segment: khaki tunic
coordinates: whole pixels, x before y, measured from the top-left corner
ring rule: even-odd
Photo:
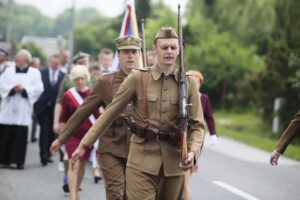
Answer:
[[[284,153],[287,147],[292,141],[296,136],[298,134],[300,134],[300,112],[299,110],[292,120],[289,125],[287,129],[285,130],[278,143],[276,149],[279,153]]]
[[[97,81],[90,95],[85,99],[83,103],[76,111],[68,121],[65,126],[58,138],[62,143],[66,143],[66,142],[72,135],[72,134],[88,117],[95,110],[102,106],[105,108],[112,100],[113,95],[116,93],[119,87],[127,75],[122,69],[120,71],[104,75]],[[128,154],[129,146],[129,141],[131,134],[124,126],[116,126],[112,125],[101,136],[99,142],[98,149],[100,153],[107,152],[119,157],[123,158],[127,158]],[[127,106],[125,105],[122,110],[127,114],[132,114],[131,105]]]
[[[148,123],[157,127],[162,131],[166,132],[170,132],[174,126],[179,124],[179,104],[178,81],[178,70],[174,70],[172,74],[166,76],[160,70],[158,66],[154,66],[149,69],[144,69],[150,73],[146,91],[148,111]],[[157,176],[162,166],[164,171],[165,176],[176,176],[183,175],[183,172],[179,166],[180,160],[180,148],[163,141],[149,141],[132,134],[127,166]],[[127,104],[132,101],[134,111],[138,119],[143,119],[144,113],[142,81],[141,80],[141,73],[142,69],[132,71],[130,75],[126,78],[116,94],[111,104],[107,107],[105,111],[97,120],[93,127],[90,129],[81,142],[90,148],[100,135],[101,136],[122,111]],[[199,154],[203,142],[204,134],[204,125],[202,109],[199,99],[199,93],[197,89],[195,81],[191,76],[187,76],[188,83],[188,103],[193,104],[189,117],[188,144],[188,150]]]

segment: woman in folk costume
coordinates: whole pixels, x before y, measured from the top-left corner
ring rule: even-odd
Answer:
[[[0,115],[0,164],[8,165],[12,163],[17,164],[17,169],[23,169],[24,167],[26,155],[28,127],[31,123],[31,116],[33,109],[33,105],[37,100],[43,91],[44,90],[42,81],[40,71],[30,66],[32,57],[29,51],[22,49],[17,54],[15,58],[15,66],[9,67],[7,68],[0,78],[0,93],[2,101],[1,100]]]
[[[200,92],[200,99],[203,112],[203,115],[207,125],[209,131],[210,137],[210,144],[215,146],[218,142],[218,136],[216,132],[214,116],[213,115],[213,110],[208,95],[205,94]],[[193,169],[190,170],[185,172],[185,180],[183,198],[185,200],[189,200],[191,199],[190,195],[189,182],[192,172],[196,172],[198,170],[199,158],[197,164]],[[204,82],[204,78],[201,72],[194,70],[189,70],[187,73],[191,75],[195,78],[199,91]]]
[[[91,90],[85,85],[90,79],[90,75],[87,67],[81,65],[77,65],[72,68],[70,73],[70,77],[74,84],[74,86],[65,92],[62,101],[62,111],[60,117],[60,121],[62,127],[68,120],[89,94]],[[70,200],[78,200],[78,192],[82,180],[84,175],[86,161],[88,160],[91,150],[90,148],[85,154],[81,156],[80,161],[73,169],[69,168],[68,173],[68,181],[70,193]],[[69,158],[77,147],[83,137],[95,121],[99,114],[98,110],[95,110],[94,114],[90,116],[88,120],[84,121],[80,127],[75,131],[69,139],[65,146]]]

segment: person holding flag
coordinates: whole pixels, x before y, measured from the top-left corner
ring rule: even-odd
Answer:
[[[139,37],[139,33],[138,28],[137,21],[134,4],[134,0],[128,0],[126,6],[125,14],[123,19],[121,28],[120,32],[119,37],[126,36],[132,36]],[[120,65],[119,60],[117,53],[116,53],[112,64],[111,71],[117,71],[120,69]],[[138,62],[139,66],[141,66],[142,60],[141,54],[140,56],[139,54]]]

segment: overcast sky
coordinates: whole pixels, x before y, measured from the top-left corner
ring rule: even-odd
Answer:
[[[93,7],[99,10],[102,14],[107,16],[110,17],[114,17],[118,15],[124,11],[124,7],[126,0],[75,0],[75,8],[78,9],[84,7]],[[50,17],[54,17],[58,14],[62,12],[66,9],[71,7],[72,5],[73,0],[15,0],[15,2],[25,4],[29,4],[34,6],[38,8],[43,14],[48,16]],[[184,8],[188,0],[162,0],[166,3],[165,4],[170,6],[170,7],[173,11],[177,11],[177,3],[180,2]],[[135,0],[138,1],[144,1],[142,0]]]

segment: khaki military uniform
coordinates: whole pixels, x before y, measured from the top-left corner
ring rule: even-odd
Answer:
[[[113,199],[124,199],[125,183],[125,170],[129,147],[129,141],[131,134],[125,126],[120,123],[113,123],[101,136],[99,139],[98,152],[98,159],[105,179],[106,191],[106,198],[110,200]],[[89,116],[96,109],[102,106],[105,107],[112,101],[113,96],[117,91],[119,87],[127,75],[122,69],[120,71],[104,75],[96,82],[92,92],[85,100],[81,106],[79,107],[66,124],[58,139],[64,144],[72,134]],[[123,113],[131,115],[133,113],[131,104],[123,106]]]
[[[276,149],[280,154],[284,153],[287,147],[292,141],[296,136],[298,134],[300,134],[300,112],[299,110],[292,120],[289,125],[287,129],[285,130],[278,143]]]
[[[144,91],[146,94],[146,105],[148,109],[148,113],[145,120],[150,124],[158,128],[165,133],[171,133],[174,128],[179,122],[179,102],[178,79],[178,70],[175,70],[167,76],[156,65],[148,69],[133,70],[120,87],[112,102],[106,109],[83,139],[82,142],[85,146],[91,147],[98,137],[103,135],[112,122],[116,119],[129,102],[133,102],[133,107],[137,120],[143,120],[145,116],[144,107]],[[126,186],[127,196],[129,200],[150,200],[158,199],[169,200],[180,199],[182,194],[183,186],[183,172],[179,166],[180,160],[180,151],[179,147],[166,141],[154,140],[147,140],[134,134],[132,134],[126,172]],[[188,88],[187,87],[188,97],[188,102],[194,106],[190,109],[188,137],[188,150],[196,153],[196,158],[199,153],[203,142],[204,130],[203,116],[198,92],[195,81],[191,76],[187,76]],[[149,73],[148,79],[146,87],[146,92],[143,88],[142,73]]]

